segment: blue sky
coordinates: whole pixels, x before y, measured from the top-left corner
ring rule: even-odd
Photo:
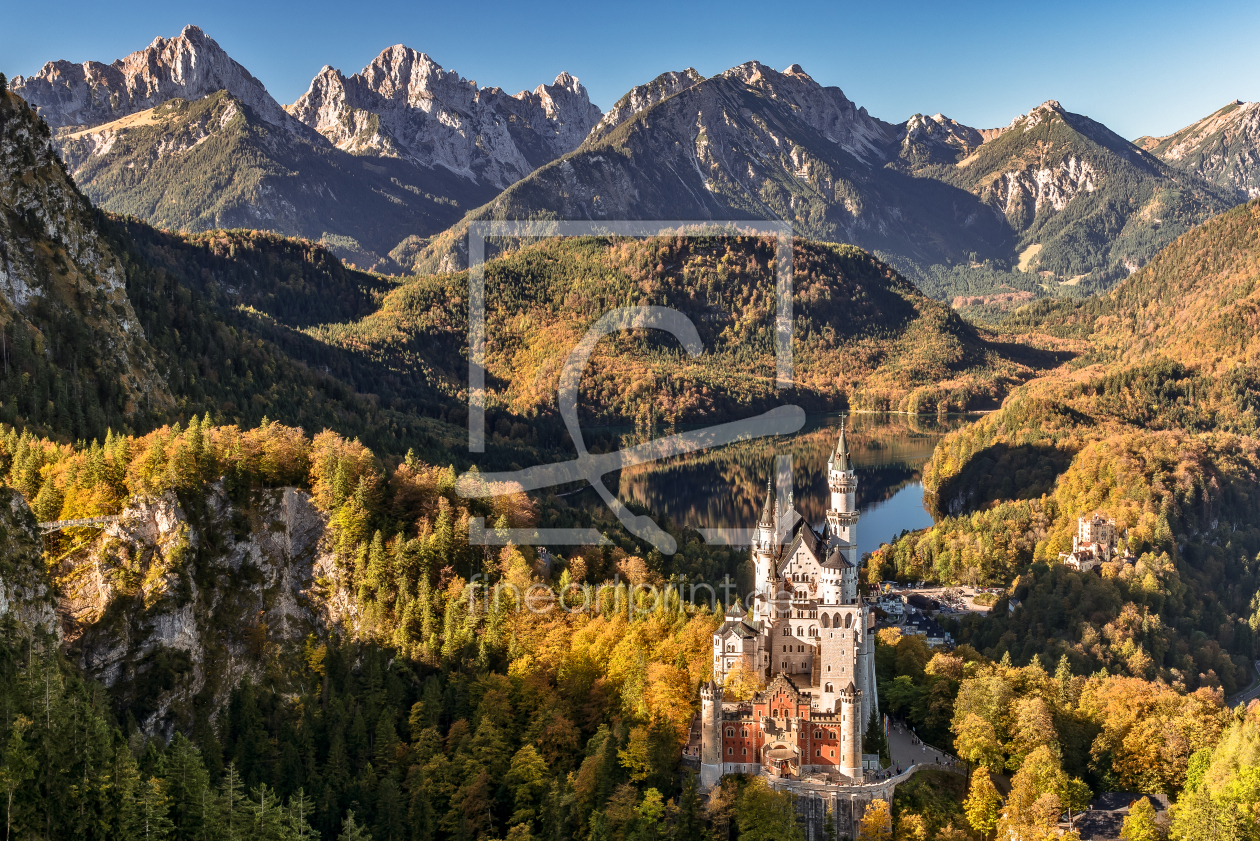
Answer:
[[[234,0],[212,4],[64,1],[57,3],[7,3],[0,32],[0,72],[30,74],[50,59],[110,61],[195,22],[287,104],[299,96],[324,63],[356,73],[387,45],[405,43],[468,78],[514,91],[551,81],[562,69],[580,77],[596,103],[605,109],[630,87],[664,71],[692,66],[708,76],[752,58],[782,69],[795,61],[822,84],[835,85],[874,115],[896,123],[916,112],[942,113],[978,128],[1000,126],[1048,98],[1099,120],[1126,137],[1169,133],[1235,99],[1260,100],[1260,62],[1256,48],[1260,2],[1045,3],[1027,7],[1010,3],[872,2],[716,3],[647,2],[597,5],[576,3],[342,2],[271,3]]]

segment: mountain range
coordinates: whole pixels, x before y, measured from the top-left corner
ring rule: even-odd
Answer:
[[[447,271],[463,266],[464,227],[474,219],[784,219],[811,239],[857,244],[886,259],[930,295],[947,300],[1018,302],[1028,297],[1102,289],[1133,272],[1184,231],[1260,191],[1260,132],[1256,104],[1235,103],[1172,136],[1127,141],[1097,122],[1049,100],[1001,128],[976,129],[939,114],[886,123],[794,65],[780,72],[753,61],[707,79],[693,69],[666,73],[630,91],[604,115],[570,74],[514,95],[472,82],[403,44],[388,48],[353,76],[326,65],[295,103],[282,107],[252,75],[196,26],[110,64],[55,62],[11,84],[56,131],[55,142],[81,189],[99,206],[167,228],[190,231],[243,226],[321,241],[354,265],[392,273]]]

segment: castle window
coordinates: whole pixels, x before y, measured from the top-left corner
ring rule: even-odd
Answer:
[[[833,615],[833,626],[839,628],[841,624],[840,615],[837,613]]]
[[[732,728],[728,728],[727,731],[726,735],[729,737],[734,737],[735,733],[734,729]]]
[[[741,736],[745,738],[748,737],[748,732],[746,729],[742,730],[741,731]]]
[[[832,750],[830,752],[831,757],[834,758],[835,756],[835,752],[836,751]]]
[[[728,747],[728,755],[733,755],[733,747]]]
[[[821,756],[821,752],[820,750],[816,750],[815,755],[817,756]]]
[[[823,628],[829,628],[829,619],[827,615],[823,614],[821,618]]]
[[[747,749],[748,748],[743,748],[742,751],[742,755],[744,755],[746,756],[748,752]]]
[[[783,635],[790,636],[791,634],[791,627],[789,626],[785,626],[784,628]]]
[[[825,691],[829,693],[834,691],[833,689],[833,685],[829,683],[825,685]]]
[[[834,740],[836,737],[836,733],[832,730],[829,734],[829,738]]]
[[[850,628],[852,624],[853,615],[850,613],[846,614],[845,621],[845,627]]]
[[[824,737],[822,731],[815,731],[814,738],[820,740]]]

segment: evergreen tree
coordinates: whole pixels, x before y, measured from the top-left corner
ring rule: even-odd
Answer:
[[[315,808],[312,802],[306,795],[304,790],[299,788],[288,801],[285,811],[289,835],[295,841],[313,841],[316,837],[316,832],[309,822],[314,818]]]
[[[877,754],[881,757],[881,761],[885,767],[891,763],[891,758],[889,748],[879,716],[876,710],[872,709],[867,728],[863,738],[863,752]]]
[[[338,836],[337,841],[372,841],[372,836],[362,827],[356,823],[353,810],[347,812],[342,828],[342,832]]]

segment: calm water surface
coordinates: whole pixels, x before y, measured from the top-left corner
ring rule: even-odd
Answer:
[[[839,416],[815,416],[795,435],[739,443],[624,470],[616,481],[622,501],[645,505],[653,514],[692,528],[754,528],[764,499],[766,483],[777,455],[792,455],[795,507],[816,526],[824,520],[828,499],[825,469],[838,437]],[[856,414],[848,417],[850,451],[858,478],[857,500],[860,512],[858,528],[859,555],[874,550],[906,529],[920,529],[933,522],[924,505],[920,472],[939,440],[948,432],[974,420],[974,416],[927,417],[885,414]],[[567,498],[570,504],[602,506],[594,492],[587,488]]]

